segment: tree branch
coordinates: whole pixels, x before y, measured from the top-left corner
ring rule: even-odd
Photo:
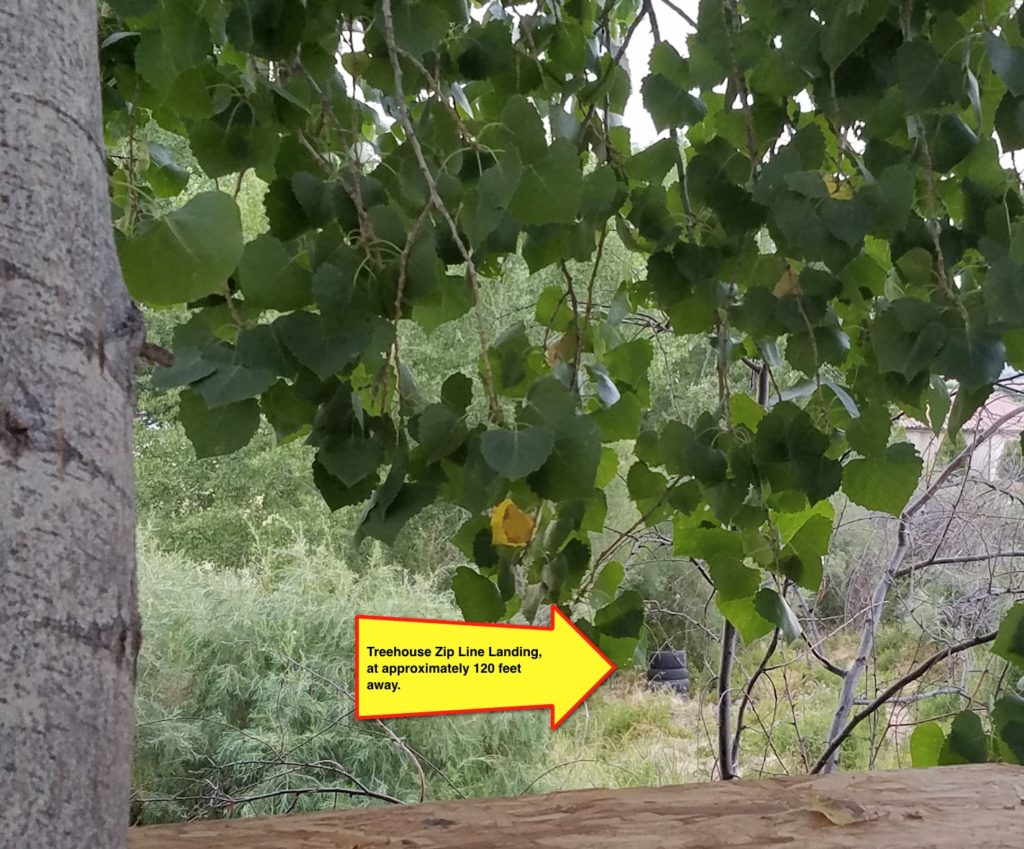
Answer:
[[[420,171],[427,185],[431,203],[448,225],[454,242],[466,265],[466,275],[473,292],[481,352],[481,371],[490,406],[492,421],[501,421],[501,409],[496,393],[493,375],[491,370],[480,295],[479,277],[471,252],[463,240],[458,227],[440,196],[437,186],[408,113],[403,86],[403,74],[394,33],[394,25],[391,0],[382,0],[382,12],[384,23],[384,34],[393,72],[398,119],[411,146]]]
[[[167,349],[147,340],[144,341],[138,354],[139,358],[153,365],[168,368],[172,367],[175,361],[175,357],[173,353]]]
[[[894,577],[897,579],[908,576],[917,570],[934,565],[944,565],[980,562],[996,559],[1024,557],[1024,551],[1006,551],[949,557],[933,557],[904,567],[897,571]]]
[[[718,754],[721,780],[730,780],[736,777],[733,765],[733,745],[730,732],[731,718],[731,676],[735,653],[736,630],[728,618],[724,622],[718,679],[718,701],[717,705],[718,725]]]
[[[837,733],[819,759],[811,770],[812,774],[823,772],[835,755],[841,745],[858,725],[873,714],[897,692],[921,677],[937,663],[955,654],[994,640],[998,632],[993,631],[945,648],[935,653],[883,691],[863,710],[857,714]]]
[[[686,220],[685,228],[688,238],[692,241],[694,236],[693,227],[693,217],[686,179],[686,170],[681,151],[681,143],[677,127],[673,127],[669,129],[670,138],[672,142],[680,196]],[[658,45],[662,40],[656,15],[651,0],[644,0],[644,7],[649,14],[654,44]]]
[[[958,468],[970,459],[974,451],[996,434],[1005,422],[1020,415],[1024,410],[1024,405],[1001,416],[948,464],[931,485],[903,510],[899,519],[897,545],[885,571],[875,588],[863,629],[857,655],[846,674],[830,728],[828,746],[813,771],[830,773],[838,766],[838,749],[848,733],[848,721],[855,699],[855,691],[866,668],[873,646],[887,594],[909,549],[909,532],[911,519],[924,508]]]

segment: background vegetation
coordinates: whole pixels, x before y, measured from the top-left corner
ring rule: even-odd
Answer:
[[[118,244],[130,293],[147,307],[150,343],[175,350],[177,362],[143,378],[137,432],[146,647],[140,662],[137,821],[666,780],[1024,758],[1024,705],[1016,678],[1024,661],[1022,499],[1012,450],[997,481],[971,473],[971,454],[990,434],[971,419],[990,397],[1020,399],[1018,368],[1024,367],[1024,202],[1013,151],[1024,144],[1024,24],[1015,2],[699,2],[695,15],[661,2],[478,4],[377,0],[106,0],[100,4],[106,138]],[[356,611],[532,620],[539,603],[561,603],[624,670],[553,738],[528,714],[357,724],[351,718],[351,620]],[[623,51],[642,23],[656,42],[639,93],[659,140],[640,144],[621,123],[631,89]],[[649,689],[643,677],[648,652],[664,646],[688,650],[694,679],[689,701]],[[523,550],[493,540],[487,512],[506,495],[538,518],[538,531]],[[935,452],[903,439],[911,422],[925,422],[941,443]],[[610,561],[623,576],[604,598],[586,590]],[[679,39],[663,39],[665,14],[685,20]],[[473,577],[452,596],[451,573],[467,564]]]

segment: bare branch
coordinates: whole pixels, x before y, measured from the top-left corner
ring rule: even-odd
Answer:
[[[887,595],[910,547],[910,520],[930,502],[957,469],[969,461],[974,451],[998,433],[1002,425],[1024,412],[1024,405],[1001,416],[986,430],[980,434],[953,459],[936,478],[899,516],[897,543],[886,569],[873,592],[856,657],[845,676],[829,732],[829,744],[814,770],[829,773],[838,766],[838,749],[848,733],[849,719],[854,703],[856,689],[865,670],[871,653]]]
[[[955,654],[994,640],[998,632],[992,631],[938,651],[884,690],[863,710],[857,714],[836,734],[812,769],[811,774],[823,772],[842,744],[859,724],[873,714],[903,688],[921,677],[937,663]]]
[[[736,632],[733,624],[726,619],[724,624],[718,678],[718,700],[717,704],[718,726],[718,752],[720,776],[722,780],[730,780],[736,777],[733,761],[733,745],[730,732],[731,720],[731,676],[735,653]]]
[[[168,368],[172,367],[175,361],[175,357],[173,353],[167,349],[147,340],[143,342],[139,354],[139,358],[153,365]]]
[[[897,571],[894,577],[898,579],[907,576],[920,569],[935,565],[944,565],[982,562],[996,559],[1024,557],[1024,551],[1012,550],[1014,551],[1005,551],[948,557],[932,557],[914,564],[904,567]]]

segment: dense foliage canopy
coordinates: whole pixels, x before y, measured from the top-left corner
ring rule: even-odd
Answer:
[[[459,0],[107,0],[100,5],[105,122],[120,257],[130,293],[150,307],[187,304],[189,318],[175,331],[175,364],[156,375],[163,388],[182,387],[179,416],[200,458],[231,452],[249,442],[264,416],[282,440],[304,438],[317,449],[312,478],[331,508],[366,503],[359,535],[391,542],[409,518],[439,499],[467,512],[455,541],[475,568],[458,568],[452,589],[466,618],[493,621],[564,604],[605,652],[624,663],[643,647],[643,601],[634,590],[621,591],[620,546],[640,527],[672,522],[676,553],[705,562],[721,612],[747,642],[777,630],[792,639],[800,627],[784,596],[786,583],[817,590],[834,519],[830,497],[840,491],[862,507],[902,516],[918,485],[923,462],[912,446],[890,440],[898,412],[955,433],[993,392],[1007,363],[1024,369],[1024,202],[1011,154],[1024,144],[1024,21],[1007,0],[702,0],[685,39],[660,38],[689,14],[666,0],[585,0],[467,3]],[[536,327],[514,324],[492,339],[479,319],[479,362],[446,378],[437,398],[425,398],[400,344],[403,322],[431,329],[479,310],[480,296],[512,254],[552,278],[535,305]],[[706,340],[718,363],[718,406],[653,428],[646,425],[652,340],[628,331],[628,316],[659,315],[660,327]],[[659,139],[639,144],[622,120],[631,88],[625,48],[641,24],[656,40],[640,92]],[[637,254],[645,271],[602,302],[593,284],[611,239]],[[640,519],[601,551],[592,542],[604,530],[605,486],[622,475]],[[245,243],[233,189],[250,170],[266,183],[267,231]],[[1008,697],[996,714],[1008,757],[1024,758],[1024,706]],[[201,171],[228,190],[188,195],[188,164],[147,129],[186,140]],[[1024,615],[1016,608],[995,646],[1006,659],[1024,663]],[[628,465],[611,446],[634,442]],[[734,378],[745,365],[749,387]]]

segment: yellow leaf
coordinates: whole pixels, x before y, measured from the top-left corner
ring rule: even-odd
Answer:
[[[852,199],[854,193],[851,185],[849,181],[839,180],[831,176],[824,176],[824,181],[830,196],[834,199],[839,200],[848,200]]]
[[[507,498],[491,510],[492,542],[496,545],[503,545],[511,547],[525,547],[532,537],[535,525],[533,518],[521,510],[512,500]]]
[[[792,294],[797,295],[803,294],[799,282],[799,274],[788,264],[774,287],[773,293],[778,299]]]
[[[575,334],[570,332],[563,335],[547,346],[545,354],[548,365],[552,367],[558,362],[570,362],[574,359],[575,353]]]

